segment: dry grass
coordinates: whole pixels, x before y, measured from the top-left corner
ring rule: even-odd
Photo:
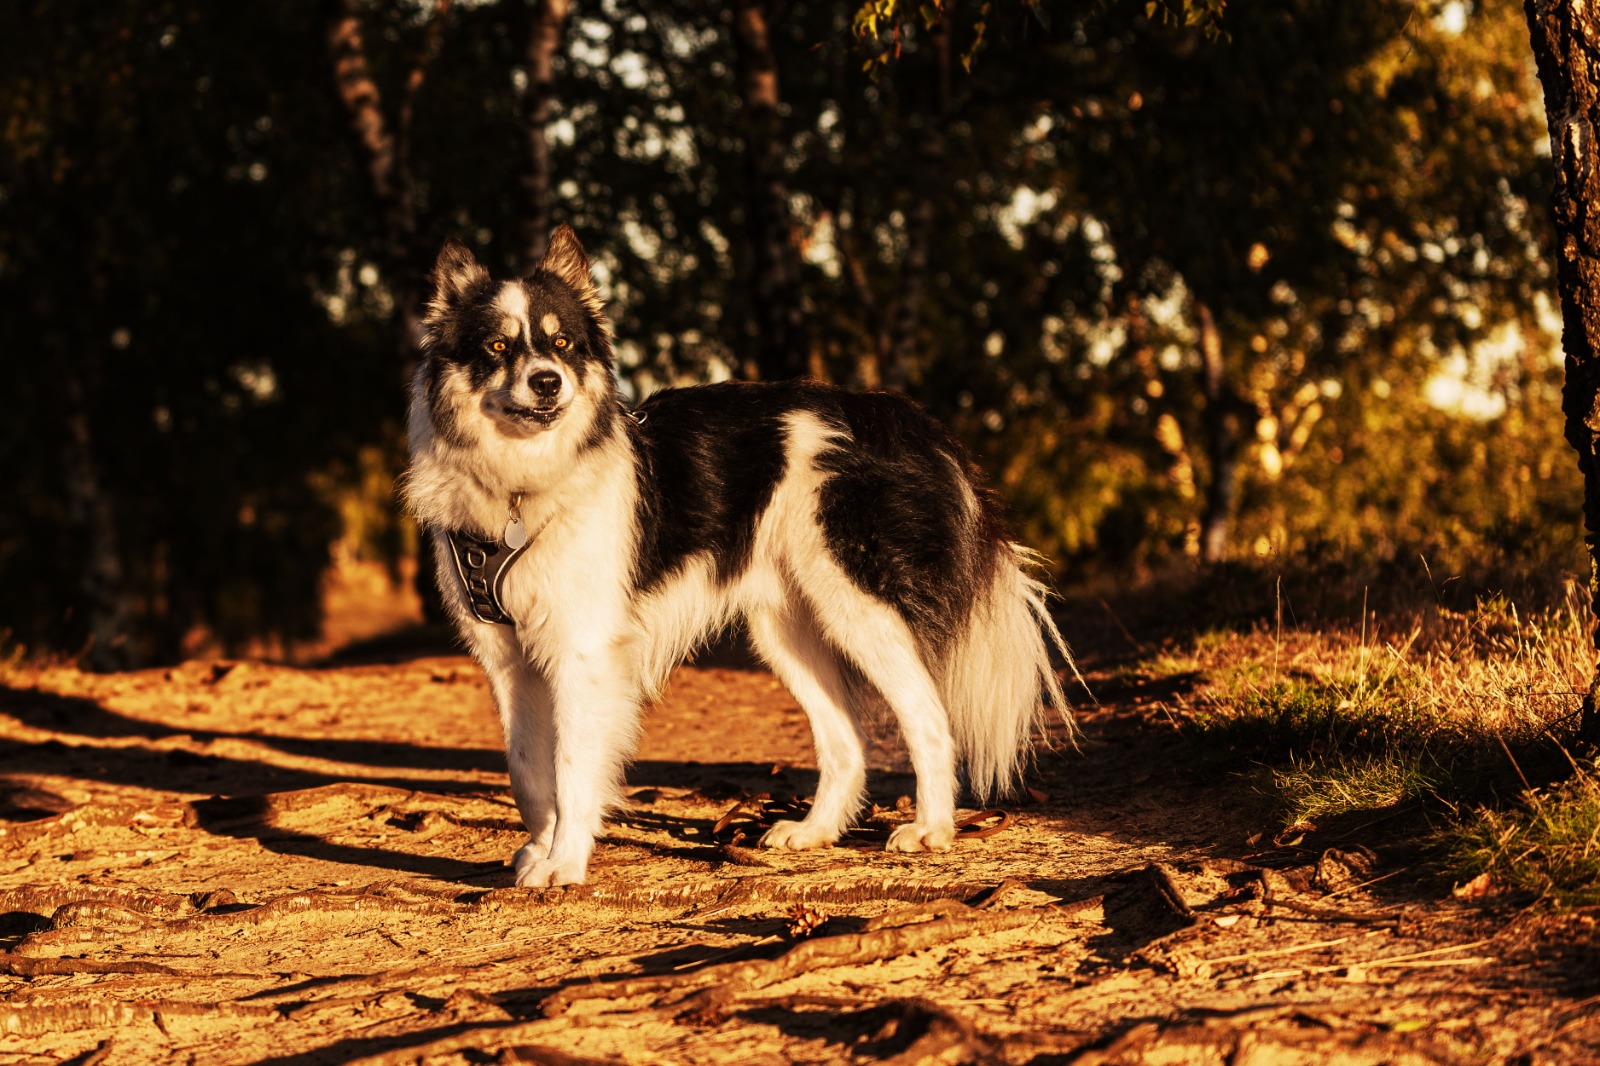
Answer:
[[[1177,708],[1204,751],[1250,778],[1287,824],[1309,826],[1340,815],[1417,805],[1435,808],[1443,870],[1459,880],[1487,871],[1498,884],[1534,891],[1562,903],[1600,900],[1600,785],[1592,773],[1574,773],[1566,750],[1595,658],[1581,593],[1574,588],[1557,609],[1526,614],[1502,597],[1488,597],[1466,612],[1434,607],[1397,618],[1364,614],[1358,625],[1305,628],[1270,623],[1241,631],[1212,630],[1143,665],[1155,674],[1198,673],[1204,680]],[[1562,785],[1541,789],[1533,786],[1566,778]]]

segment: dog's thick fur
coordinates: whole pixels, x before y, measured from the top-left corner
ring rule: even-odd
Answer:
[[[720,384],[658,392],[630,415],[616,392],[610,335],[584,253],[569,227],[560,227],[540,268],[524,279],[497,283],[459,241],[446,244],[435,267],[424,351],[412,388],[405,497],[432,539],[447,607],[490,682],[505,733],[512,788],[530,839],[513,857],[519,886],[579,884],[636,740],[641,705],[693,647],[737,620],[810,718],[820,773],[814,804],[803,821],[778,823],[761,841],[770,848],[811,848],[833,844],[856,816],[865,791],[862,697],[882,698],[901,728],[917,778],[915,819],[889,836],[890,851],[946,850],[953,842],[958,763],[980,799],[1012,786],[1045,693],[1065,711],[1049,648],[1065,649],[1044,608],[1044,588],[1024,571],[1029,553],[1010,542],[961,448],[913,402],[887,393],[859,395],[814,383]],[[480,623],[472,615],[446,539],[447,530],[498,541],[514,507],[534,541],[506,573],[501,599],[515,626]]]

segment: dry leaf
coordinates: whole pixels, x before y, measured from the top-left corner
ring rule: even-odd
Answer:
[[[1493,891],[1493,883],[1488,872],[1485,871],[1464,884],[1454,887],[1452,891],[1454,897],[1467,899],[1476,899],[1490,895]]]

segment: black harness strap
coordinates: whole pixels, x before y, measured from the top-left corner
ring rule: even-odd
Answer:
[[[501,602],[500,593],[506,570],[532,543],[531,539],[515,549],[493,541],[483,540],[466,533],[450,531],[445,534],[451,547],[457,571],[474,615],[480,622],[513,626],[514,621],[505,611]]]

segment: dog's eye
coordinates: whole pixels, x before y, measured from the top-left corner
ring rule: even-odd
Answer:
[[[567,337],[559,335],[553,339],[553,346],[558,349],[563,349],[569,346],[570,342]]]
[[[490,346],[492,350],[498,353],[506,351],[508,346],[505,340],[501,339],[497,339],[492,342]]]

